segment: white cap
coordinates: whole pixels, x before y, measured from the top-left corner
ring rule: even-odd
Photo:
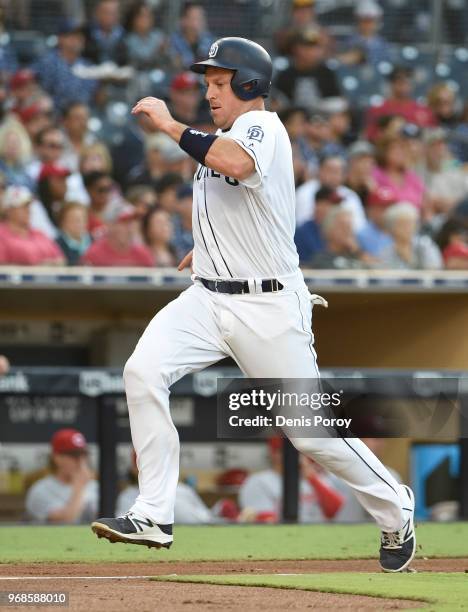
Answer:
[[[26,187],[17,185],[10,185],[5,191],[2,202],[4,210],[13,208],[17,208],[29,203],[33,201],[33,195],[31,191]]]
[[[319,112],[323,113],[329,116],[332,115],[349,111],[349,103],[345,98],[337,96],[323,98],[319,103],[318,108]]]
[[[355,9],[355,16],[359,18],[372,18],[377,19],[381,17],[383,13],[383,11],[379,4],[373,0],[361,0],[357,5]]]
[[[146,140],[146,150],[156,150],[160,151],[162,156],[166,161],[171,162],[179,161],[188,157],[187,153],[182,150],[177,143],[164,133],[157,133],[155,134],[151,134]]]

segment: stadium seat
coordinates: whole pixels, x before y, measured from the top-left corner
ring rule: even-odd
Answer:
[[[25,66],[30,64],[47,51],[48,47],[46,37],[38,31],[11,31],[11,43],[20,63]]]
[[[382,95],[384,91],[384,80],[381,74],[374,67],[369,65],[357,66],[348,66],[339,64],[336,69],[337,71],[338,80],[341,85],[344,97],[346,97],[352,106],[356,108],[367,108],[371,97]]]
[[[446,59],[446,63],[450,70],[450,80],[456,82],[459,86],[459,91],[462,96],[468,95],[468,50],[464,47],[460,47],[453,50]]]

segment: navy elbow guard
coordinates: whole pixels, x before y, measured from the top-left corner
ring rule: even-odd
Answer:
[[[188,127],[183,132],[178,145],[189,155],[203,165],[205,165],[205,157],[213,143],[218,137],[218,136],[193,129],[193,128]]]

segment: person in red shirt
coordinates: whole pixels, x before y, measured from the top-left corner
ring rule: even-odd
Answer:
[[[39,231],[30,228],[30,205],[33,198],[32,194],[26,187],[18,186],[9,186],[5,192],[3,203],[3,209],[5,217],[5,222],[0,224],[0,264],[17,265],[60,265],[64,263],[64,258],[58,246],[44,234]]]
[[[88,194],[89,198],[88,230],[94,240],[103,236],[107,231],[109,223],[113,220],[120,210],[122,202],[111,176],[108,172],[100,171],[95,170],[83,175],[84,185]]]
[[[134,239],[133,222],[137,214],[132,206],[127,206],[121,210],[114,222],[109,224],[108,230],[106,234],[94,242],[81,259],[81,263],[85,265],[98,266],[115,266],[130,267],[134,266],[149,267],[154,266],[154,259],[151,253],[147,247],[143,245],[135,243]]]
[[[400,116],[408,122],[416,125],[421,128],[435,126],[437,123],[435,116],[429,107],[416,101],[412,97],[412,83],[411,78],[412,74],[410,69],[402,66],[396,66],[389,75],[390,89],[390,96],[379,105],[369,109],[366,120],[366,135],[369,140],[375,141],[380,135],[379,124],[379,120],[384,117],[393,116]]]
[[[283,439],[278,436],[273,436],[268,441],[269,458],[271,462],[271,468],[250,474],[242,483],[239,492],[239,503],[242,509],[239,519],[243,521],[266,523],[275,523],[279,521],[281,516],[282,495]],[[299,502],[299,522],[320,522],[333,519],[346,503],[347,499],[335,486],[336,482],[321,466],[303,455],[300,465]]]

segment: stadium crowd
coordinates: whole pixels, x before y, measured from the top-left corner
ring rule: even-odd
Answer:
[[[191,182],[195,163],[166,135],[152,132],[145,116],[132,117],[128,110],[143,95],[164,96],[175,119],[199,129],[212,130],[207,104],[203,98],[203,83],[188,69],[191,63],[206,56],[217,35],[209,30],[203,3],[187,2],[182,8],[177,29],[165,33],[148,3],[137,1],[124,13],[118,0],[98,0],[86,25],[66,19],[59,26],[56,45],[28,65],[18,63],[13,44],[2,44],[0,56],[0,265],[174,266],[192,248],[191,221]],[[392,48],[381,32],[383,10],[376,0],[360,0],[355,3],[353,34],[339,39],[318,21],[313,0],[292,0],[290,20],[276,34],[268,47],[276,62],[269,108],[280,115],[292,142],[296,188],[296,240],[301,266],[315,268],[468,269],[468,146],[468,108],[452,81],[434,75],[422,95],[416,94],[414,70],[393,60]],[[367,105],[356,104],[342,84],[337,67],[385,68],[386,95],[369,97]],[[109,108],[118,114],[111,122]],[[158,83],[153,80],[154,73],[162,76]]]

